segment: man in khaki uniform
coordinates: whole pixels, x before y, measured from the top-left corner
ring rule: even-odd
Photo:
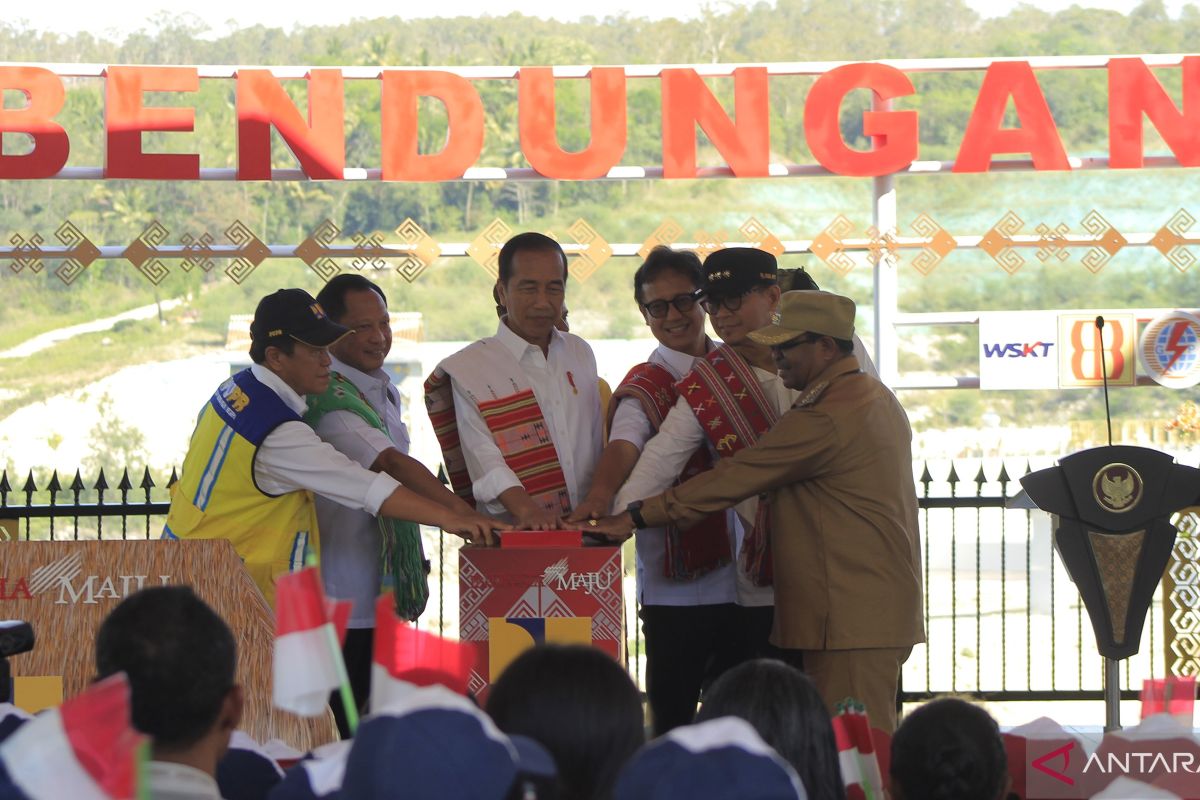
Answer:
[[[772,511],[771,541],[776,609],[771,640],[792,663],[802,664],[829,707],[849,696],[865,704],[873,726],[893,730],[899,671],[915,644],[924,642],[916,494],[912,475],[911,430],[905,413],[890,389],[862,371],[852,352],[855,306],[850,299],[818,290],[784,293],[776,323],[749,334],[753,339],[770,347],[783,384],[802,392],[794,406],[754,445],[718,462],[715,468],[594,526],[618,539],[639,528],[674,523],[685,529],[706,515],[764,491],[769,494]]]

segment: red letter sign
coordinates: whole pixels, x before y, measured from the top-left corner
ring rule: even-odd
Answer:
[[[519,74],[519,125],[522,151],[534,169],[544,177],[569,180],[585,180],[604,177],[619,161],[624,152],[626,143],[626,93],[624,69],[619,67],[594,67],[590,74],[591,98],[591,141],[587,148],[577,153],[569,153],[559,148],[557,139],[553,69],[546,67],[522,67]]]
[[[1183,94],[1183,113],[1179,111],[1151,70],[1138,58],[1113,58],[1108,65],[1109,104],[1110,168],[1141,168],[1144,164],[1142,114],[1147,116],[1182,166],[1189,167],[1200,166],[1200,57],[1188,56],[1182,60]]]
[[[343,78],[339,69],[313,69],[308,74],[308,120],[307,124],[278,80],[267,70],[240,70],[237,76],[238,180],[271,180],[271,126],[275,127],[298,160],[305,175],[313,180],[342,180],[344,176],[345,154]]]
[[[737,177],[766,177],[769,173],[769,106],[767,69],[760,67],[742,67],[734,70],[735,105],[736,123],[732,122],[702,79],[692,69],[666,69],[662,71],[663,134],[663,169],[665,178],[696,178],[696,142],[695,127],[698,123]]]
[[[1030,153],[1036,170],[1069,170],[1070,166],[1048,106],[1032,69],[1027,62],[994,62],[988,68],[952,171],[957,173],[989,171],[992,156],[997,153]],[[1010,95],[1013,100],[1021,128],[1000,128]]]
[[[69,155],[69,139],[64,129],[52,120],[64,106],[65,90],[62,80],[51,71],[35,67],[0,67],[0,99],[7,90],[21,91],[28,100],[28,106],[18,109],[5,109],[0,102],[0,179],[36,179],[52,177],[64,167]],[[2,139],[5,132],[30,134],[34,141],[34,151],[21,155],[4,155]]]
[[[382,75],[382,178],[386,181],[440,181],[458,179],[477,160],[482,150],[484,135],[484,110],[478,93],[468,80],[452,73],[436,71],[385,71]],[[420,96],[433,96],[446,107],[448,125],[446,142],[440,152],[421,155],[418,146],[418,100]]]
[[[196,92],[199,88],[198,71],[191,67],[113,67],[107,69],[105,104],[107,140],[105,178],[187,180],[199,179],[199,156],[195,154],[148,154],[142,152],[142,133],[147,131],[190,132],[194,130],[195,108],[147,108],[142,105],[144,91]]]
[[[851,90],[869,87],[879,101],[915,93],[915,87],[906,75],[893,67],[881,64],[859,63],[838,67],[823,75],[811,87],[804,110],[804,124],[807,143],[817,161],[828,170],[837,174],[863,177],[884,175],[906,168],[918,155],[918,111],[866,111],[863,116],[863,133],[874,137],[872,149],[866,152],[857,151],[847,146],[842,138],[839,123],[841,102]]]

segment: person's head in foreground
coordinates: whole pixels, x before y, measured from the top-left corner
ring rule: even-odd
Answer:
[[[98,679],[125,672],[130,684],[131,719],[135,728],[151,737],[153,760],[181,763],[215,776],[217,762],[227,750],[231,736],[242,718],[243,692],[235,680],[237,657],[235,640],[227,624],[186,586],[166,586],[145,589],[127,597],[105,618],[96,636],[95,662]]]
[[[774,323],[749,333],[752,340],[769,346],[780,377],[788,388],[802,390],[811,385],[834,363],[853,354],[855,303],[848,298],[828,292],[808,290],[788,292],[783,295]]]
[[[702,707],[697,716],[697,722],[733,715],[749,722],[766,742],[797,771],[811,800],[843,800],[845,793],[830,716],[816,688],[802,672],[778,660],[760,659],[743,663],[723,673],[705,693]]]
[[[507,734],[523,735],[540,743],[551,753],[558,768],[560,795],[565,800],[608,799],[619,771],[644,741],[644,717],[639,692],[623,668],[607,655],[593,648],[579,645],[543,645],[526,650],[508,666],[492,686],[486,708],[498,727]]]
[[[927,703],[906,716],[892,739],[890,773],[893,800],[1001,800],[1008,792],[1009,778],[1005,748],[996,722],[983,708],[956,698],[941,698]]]
[[[768,746],[747,721],[735,717],[722,717],[678,728],[648,744],[634,756],[619,777],[613,794],[614,800],[805,800],[807,795],[794,769]]]

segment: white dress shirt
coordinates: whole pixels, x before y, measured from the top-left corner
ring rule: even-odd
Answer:
[[[381,543],[378,523],[375,514],[319,496],[316,500],[320,537],[322,579],[328,596],[354,602],[348,626],[352,628],[369,628],[374,626],[374,603],[381,590],[380,563]],[[331,368],[345,377],[363,393],[370,407],[380,416],[388,430],[387,434],[371,426],[357,414],[348,410],[336,410],[323,415],[315,429],[318,436],[364,468],[369,468],[383,451],[393,447],[407,455],[410,437],[402,420],[399,393],[384,370],[365,373],[333,358]]]
[[[733,603],[737,600],[736,581],[736,563],[731,563],[690,580],[677,581],[664,576],[666,529],[659,527],[639,530],[635,538],[637,587],[639,600],[643,605],[660,605],[677,606]],[[655,434],[652,425],[637,398],[625,397],[619,400],[610,432],[610,441],[621,440],[629,442],[642,451]],[[692,369],[696,357],[667,348],[660,344],[649,357],[648,362],[666,368],[677,381]],[[732,509],[725,512],[732,540],[736,540],[739,527],[735,513]],[[665,484],[669,487],[679,475],[681,468]],[[625,507],[619,504],[613,510],[620,513]],[[712,448],[706,441],[701,446]]]
[[[601,451],[603,432],[599,399],[597,367],[593,352],[583,339],[552,329],[547,355],[537,346],[526,342],[500,321],[495,339],[512,354],[536,398],[555,446],[572,506],[577,505],[585,496]],[[516,475],[507,465],[475,402],[452,376],[453,397],[461,445],[479,510],[502,519],[512,520],[498,498],[505,490],[522,485]]]
[[[284,422],[267,435],[258,449],[254,464],[255,480],[262,491],[275,495],[302,490],[308,490],[347,506],[363,509],[375,515],[382,504],[400,484],[386,473],[375,473],[359,465],[319,438],[312,428],[301,420]],[[289,408],[302,416],[306,410],[306,402],[279,377],[263,366],[255,364],[250,368],[254,377],[277,394]]]
[[[709,443],[702,426],[685,399],[680,397],[663,422],[658,433],[646,444],[632,473],[617,495],[613,510],[621,511],[632,501],[656,496],[671,486],[696,448]],[[751,367],[764,393],[781,417],[791,406],[800,394],[784,386],[777,373]],[[735,565],[737,587],[736,602],[744,606],[773,605],[773,589],[757,586]],[[737,504],[736,553],[741,552],[746,526],[752,525],[757,507],[757,498],[751,498]]]

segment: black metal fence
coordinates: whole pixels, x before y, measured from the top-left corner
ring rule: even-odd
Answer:
[[[1039,511],[1010,507],[1020,487],[1006,463],[958,462],[919,465],[918,485],[922,534],[927,644],[916,647],[903,672],[901,701],[914,702],[949,692],[993,702],[1099,700],[1102,696],[1102,665],[1078,595],[1053,552],[1049,516]],[[40,479],[31,472],[15,486],[6,472],[0,475],[0,537],[24,540],[139,539],[158,537],[169,505],[169,489],[177,474],[155,480],[148,469],[123,471],[114,488],[103,470],[90,485],[77,470],[66,485],[57,471]],[[422,626],[443,632],[457,631],[457,576],[456,537],[439,536],[427,543],[434,563],[431,591],[438,596],[421,621]],[[1135,700],[1142,679],[1164,675],[1162,602],[1154,603],[1146,624],[1140,653],[1122,665],[1123,698]],[[643,671],[641,637],[633,624],[629,642],[629,668],[640,684]],[[630,604],[626,617],[636,620]]]

